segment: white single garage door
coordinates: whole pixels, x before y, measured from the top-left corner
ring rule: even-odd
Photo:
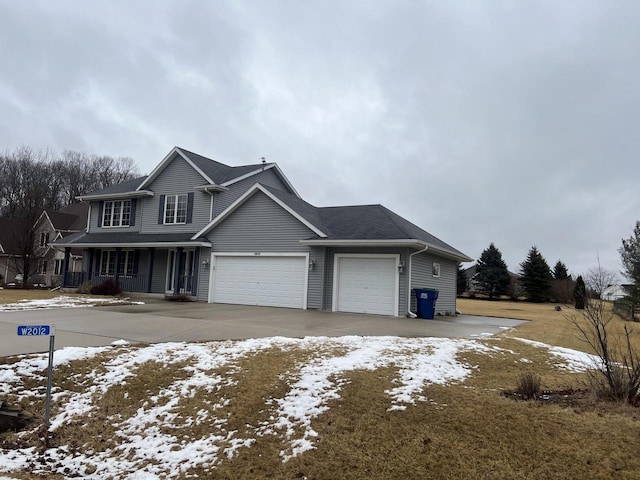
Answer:
[[[306,257],[302,256],[214,256],[212,276],[212,301],[216,303],[222,303],[297,308],[305,309],[306,305],[307,274],[308,270]]]
[[[334,271],[336,284],[334,290],[334,311],[394,315],[398,315],[398,256],[346,256],[336,255]]]

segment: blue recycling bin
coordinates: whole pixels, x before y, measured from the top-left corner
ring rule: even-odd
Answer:
[[[417,309],[417,317],[424,319],[434,319],[436,302],[439,293],[437,289],[427,288],[416,288],[415,290]]]

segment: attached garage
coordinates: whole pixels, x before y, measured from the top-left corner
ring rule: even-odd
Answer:
[[[250,254],[213,254],[211,263],[213,270],[211,274],[211,285],[209,297],[209,302],[250,305],[306,309],[307,299],[308,273],[308,256],[297,254],[262,254],[258,255]]]
[[[398,301],[399,275],[398,271],[399,255],[378,255],[336,254],[334,261],[333,311],[376,314],[398,316]]]

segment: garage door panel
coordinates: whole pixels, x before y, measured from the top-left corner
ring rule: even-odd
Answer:
[[[213,302],[220,303],[287,307],[294,308],[304,308],[306,288],[306,258],[297,256],[293,257],[283,256],[272,257],[266,256],[255,257],[229,256],[216,257],[215,265]]]
[[[397,311],[397,258],[391,257],[386,258],[374,257],[337,257],[337,306],[336,310],[340,311],[358,313],[370,313],[390,315],[396,315]]]

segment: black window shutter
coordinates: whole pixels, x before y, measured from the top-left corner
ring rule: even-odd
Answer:
[[[165,199],[165,195],[160,195],[159,200],[158,220],[158,224],[163,224],[164,222],[164,215]]]
[[[131,226],[135,226],[136,206],[136,198],[132,199],[131,200],[130,217],[130,221],[129,225]]]
[[[103,214],[104,202],[102,201],[99,202],[98,215],[98,220],[97,225],[100,227],[102,227],[103,218]]]
[[[187,216],[186,223],[192,223],[193,209],[194,198],[194,194],[195,193],[192,192],[188,193],[187,206]]]

